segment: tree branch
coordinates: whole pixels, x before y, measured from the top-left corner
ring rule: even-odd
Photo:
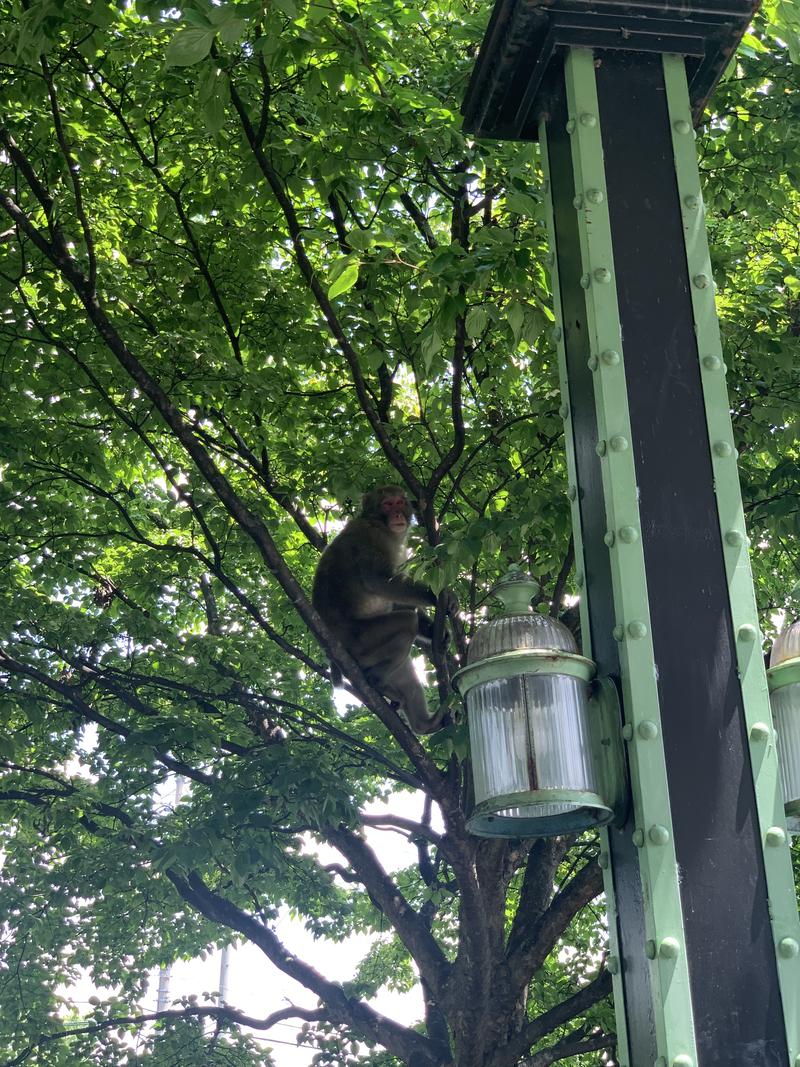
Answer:
[[[132,729],[114,721],[93,709],[84,699],[77,687],[54,679],[40,670],[16,660],[0,648],[0,665],[14,674],[30,678],[65,698],[69,703],[82,717],[120,736],[127,738],[134,733]],[[156,760],[169,770],[209,786],[214,781],[213,777],[170,755],[150,746]]]
[[[289,953],[272,930],[208,887],[196,871],[185,876],[169,868],[165,873],[183,900],[209,919],[238,931],[254,943],[277,968],[316,994],[325,1006],[325,1016],[333,1022],[351,1027],[364,1036],[382,1044],[389,1052],[404,1061],[409,1061],[416,1054],[424,1064],[434,1064],[437,1060],[432,1056],[430,1044],[424,1037],[380,1014],[366,1004],[347,995],[339,984],[330,981],[308,964]]]
[[[357,872],[363,884],[376,904],[387,917],[417,964],[420,971],[437,1000],[441,999],[451,966],[425,923],[409,904],[397,887],[386,874],[374,853],[360,836],[343,827],[336,828],[328,827],[323,830],[324,838],[343,855]]]
[[[530,1022],[501,1049],[497,1050],[493,1067],[516,1067],[520,1059],[529,1051],[531,1047],[555,1029],[565,1024],[610,994],[612,986],[610,973],[604,968],[595,979],[572,996]],[[543,1067],[565,1056],[560,1055],[549,1060],[538,1061],[534,1058],[531,1062],[538,1067]],[[609,1044],[614,1040],[604,1035]],[[554,1050],[546,1050],[549,1054]]]
[[[301,228],[293,205],[279,176],[267,158],[253,128],[249,115],[232,79],[230,79],[231,98],[255,158],[283,214],[300,272],[313,295],[333,336],[340,348],[350,369],[359,402],[387,459],[403,479],[414,497],[421,497],[423,487],[404,457],[394,445],[369,395],[356,352],[351,344],[307,254]]]
[[[426,785],[438,799],[444,795],[450,787],[418,740],[380,694],[367,680],[359,666],[334,634],[329,631],[286,564],[266,526],[241,500],[163,388],[136,358],[109,319],[96,293],[91,290],[79,265],[67,250],[61,251],[47,245],[46,255],[74,289],[96,330],[112,354],[138,387],[153,403],[176,439],[194,461],[195,465],[239,527],[253,540],[269,570],[281,586],[303,620],[326,650],[358,688],[363,701],[388,729],[409,757]],[[4,197],[0,202],[5,207],[8,198]]]
[[[116,1016],[88,1025],[42,1036],[13,1058],[4,1062],[0,1067],[19,1067],[36,1052],[55,1042],[81,1036],[97,1034],[113,1028],[143,1025],[149,1022],[212,1018],[217,1021],[260,1030],[268,1030],[274,1025],[287,1019],[298,1018],[307,1021],[317,1021],[325,1017],[321,1009],[306,1009],[296,1006],[281,1009],[262,1019],[252,1017],[226,1006],[218,1006],[190,1007],[180,1010],[172,1009],[131,1016]]]
[[[506,955],[511,984],[521,988],[543,963],[575,915],[602,891],[602,872],[597,862],[591,861],[586,863],[564,888],[557,894],[548,908],[534,924],[515,924],[514,938],[509,940]]]
[[[97,273],[97,260],[92,232],[84,206],[79,166],[73,156],[65,137],[57,93],[47,57],[43,54],[39,57],[48,93],[57,141],[68,170],[72,186],[76,212],[82,231],[86,248],[89,267],[88,282],[91,289],[95,288]]]
[[[428,248],[433,251],[438,247],[438,243],[429,224],[428,220],[408,192],[402,192],[399,199],[412,219],[423,238]]]

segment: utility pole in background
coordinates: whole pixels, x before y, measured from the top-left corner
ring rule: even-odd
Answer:
[[[170,1002],[170,984],[172,967],[171,963],[160,967],[156,1007],[159,1012],[167,1009]],[[176,774],[174,792],[173,807],[177,807],[185,790],[186,784],[185,777]]]

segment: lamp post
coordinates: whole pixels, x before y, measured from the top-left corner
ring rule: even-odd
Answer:
[[[800,1067],[800,931],[775,748],[762,737],[770,715],[717,320],[692,129],[756,8],[756,0],[497,0],[464,105],[466,131],[476,136],[538,141],[551,245],[550,259],[576,563],[581,599],[582,654],[619,685],[631,782],[631,807],[626,824],[600,830],[621,1064],[631,1067]]]

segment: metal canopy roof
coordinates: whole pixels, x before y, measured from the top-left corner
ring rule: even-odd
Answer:
[[[548,111],[549,85],[560,62],[560,53],[569,46],[684,54],[695,123],[700,121],[705,104],[759,5],[760,0],[497,0],[462,107],[465,131],[476,136],[535,141],[539,118]]]

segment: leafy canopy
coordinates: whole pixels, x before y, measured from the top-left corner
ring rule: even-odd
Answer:
[[[492,582],[513,561],[537,575],[556,612],[573,586],[539,166],[533,145],[471,143],[461,132],[458,110],[490,10],[478,0],[276,0],[263,4],[1,0],[2,200],[0,367],[5,402],[0,432],[2,585],[0,592],[3,961],[0,965],[0,1050],[10,1064],[266,1063],[268,1055],[239,1030],[300,1018],[324,1062],[494,1067],[595,1062],[614,1045],[601,915],[589,905],[601,890],[595,840],[508,843],[472,840],[464,830],[463,726],[422,747],[359,675],[354,678],[365,703],[336,711],[321,647],[340,654],[305,599],[318,552],[370,484],[400,481],[417,502],[416,577],[459,592],[468,632]],[[718,93],[699,145],[758,592],[766,626],[796,575],[800,294],[797,21],[792,4],[777,2],[755,23]],[[256,1021],[214,1001],[178,1006],[152,1026],[143,1006],[148,970],[235,938],[248,939],[309,990],[308,1002]],[[375,932],[374,947],[344,988],[283,949],[272,925],[285,904],[321,938]],[[413,960],[427,1004],[419,1026],[400,1026],[368,1003],[386,981],[411,981]],[[81,1020],[66,1014],[58,990],[83,969],[114,992]],[[418,848],[419,864],[392,876],[382,866],[365,831],[403,834]],[[164,799],[178,774],[189,788],[173,811]],[[440,696],[448,696],[446,662],[438,656]],[[144,1043],[133,1054],[128,1032],[143,1031]],[[413,793],[419,817],[404,815]]]

